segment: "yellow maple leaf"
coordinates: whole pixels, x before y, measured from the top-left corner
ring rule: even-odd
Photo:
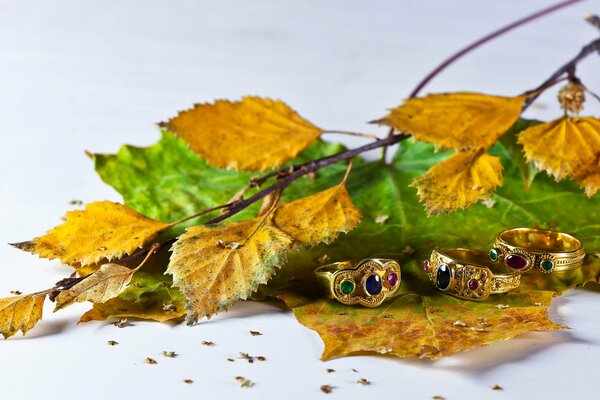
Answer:
[[[346,177],[340,184],[318,193],[281,206],[277,209],[274,219],[276,225],[303,246],[313,246],[323,242],[328,244],[334,241],[340,232],[347,233],[353,229],[359,224],[361,217],[360,211],[354,206],[345,186]]]
[[[62,262],[77,268],[94,265],[106,261],[113,261],[131,253],[155,239],[158,234],[172,226],[168,224],[149,218],[124,205],[107,201],[89,203],[83,211],[71,211],[66,214],[64,223],[51,230],[45,235],[26,242],[12,244],[16,247],[48,259],[58,259]]]
[[[166,272],[173,275],[174,286],[179,288],[186,297],[187,319],[188,324],[195,323],[204,316],[209,317],[218,312],[227,309],[236,301],[248,298],[261,284],[265,284],[271,277],[286,261],[286,256],[293,239],[273,225],[272,218],[269,214],[263,217],[215,226],[197,226],[188,229],[171,248],[173,252]]]
[[[401,132],[410,133],[415,139],[431,143],[441,148],[464,149],[473,149],[488,148],[514,124],[521,114],[527,96],[510,97],[492,96],[484,94],[464,92],[457,93],[431,94],[421,98],[408,99],[400,106],[391,110],[387,116],[375,122],[389,126]]]
[[[458,151],[447,159],[431,168],[422,176],[414,180],[410,186],[417,187],[417,194],[424,203],[429,214],[434,215],[455,210],[459,208],[465,208],[490,195],[497,186],[503,185],[502,166],[499,158],[481,150]]]
[[[559,180],[569,176],[575,178],[596,167],[600,153],[600,120],[592,117],[584,117],[580,118],[566,116],[547,123],[537,125],[524,130],[519,135],[518,142],[522,145],[528,161],[533,161],[538,169],[546,171]]]
[[[241,170],[262,170],[279,166],[286,161],[293,158],[322,134],[323,130],[303,118],[286,104],[281,101],[249,96],[235,102],[219,100],[213,104],[207,103],[197,105],[193,108],[182,112],[162,125],[185,140],[193,151],[199,154],[211,164],[217,167]]]
[[[0,332],[5,339],[16,334],[20,329],[24,336],[42,317],[44,302],[48,292],[41,292],[32,294],[0,299]]]

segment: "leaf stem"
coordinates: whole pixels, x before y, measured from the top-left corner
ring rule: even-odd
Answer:
[[[362,137],[377,140],[381,140],[381,138],[374,134],[356,132],[341,130],[326,130],[322,132],[324,133],[322,134],[340,134],[352,136]]]

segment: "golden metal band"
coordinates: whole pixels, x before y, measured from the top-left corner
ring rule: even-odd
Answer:
[[[459,248],[433,250],[430,259],[426,261],[424,267],[435,287],[449,295],[468,300],[481,301],[485,300],[492,294],[505,293],[518,287],[520,283],[520,274],[504,270],[504,268],[498,268],[498,264],[490,261],[486,252],[480,250]]]
[[[320,267],[315,270],[315,275],[317,283],[327,296],[347,305],[360,304],[367,307],[377,307],[386,299],[397,294],[400,286],[401,274],[400,266],[396,260],[386,259],[369,258],[360,261],[354,260],[339,262]]]
[[[554,272],[571,271],[580,267],[586,254],[581,242],[576,238],[568,234],[551,230],[527,228],[515,228],[504,231],[498,235],[494,244],[494,248],[489,251],[489,258],[493,261],[502,262],[518,273],[524,273],[535,267],[546,273]]]

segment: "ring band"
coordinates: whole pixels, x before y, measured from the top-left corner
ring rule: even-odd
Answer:
[[[452,296],[467,300],[482,301],[488,298],[492,294],[505,293],[518,287],[520,283],[520,274],[513,272],[507,272],[497,267],[499,266],[489,260],[485,251],[472,249],[458,248],[433,250],[429,260],[425,261],[424,268],[436,288]]]
[[[552,230],[525,228],[515,228],[501,232],[497,237],[493,247],[489,253],[489,258],[493,261],[502,262],[513,270],[519,273],[524,273],[536,266],[544,273],[568,271],[574,270],[580,267],[586,254],[581,242],[576,238],[568,234]]]
[[[399,263],[395,260],[389,259],[368,258],[360,261],[354,260],[333,263],[317,268],[315,272],[317,283],[327,296],[347,305],[360,304],[367,307],[377,307],[386,299],[397,294],[400,286],[401,272]]]

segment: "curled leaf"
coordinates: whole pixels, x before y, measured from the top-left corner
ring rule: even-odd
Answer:
[[[411,185],[417,188],[417,193],[430,215],[434,215],[453,211],[459,208],[466,208],[480,200],[487,197],[499,186],[503,185],[502,164],[499,158],[483,151],[476,150],[458,152],[442,162],[433,166],[422,176],[414,180]]]
[[[400,106],[391,110],[387,116],[375,122],[389,126],[399,131],[410,133],[415,139],[428,142],[442,148],[463,149],[474,149],[487,148],[494,144],[515,122],[520,117],[526,96],[512,97],[491,96],[486,94],[465,92],[457,93],[431,94],[421,98],[408,99]]]
[[[0,332],[5,339],[15,334],[20,330],[24,335],[42,318],[44,302],[48,292],[41,292],[32,294],[0,299]]]
[[[213,104],[208,103],[198,104],[193,108],[182,112],[162,125],[179,136],[187,142],[192,150],[204,157],[210,164],[218,167],[241,170],[262,170],[279,166],[296,155],[319,137],[323,131],[319,128],[303,118],[286,104],[278,100],[249,96],[235,102],[224,100],[218,100]]]
[[[13,244],[18,248],[49,259],[57,259],[66,264],[79,268],[117,259],[129,254],[153,241],[159,233],[171,227],[169,224],[151,219],[123,205],[107,201],[89,203],[83,211],[71,211],[66,214],[64,223],[51,230],[45,235],[26,242]]]

